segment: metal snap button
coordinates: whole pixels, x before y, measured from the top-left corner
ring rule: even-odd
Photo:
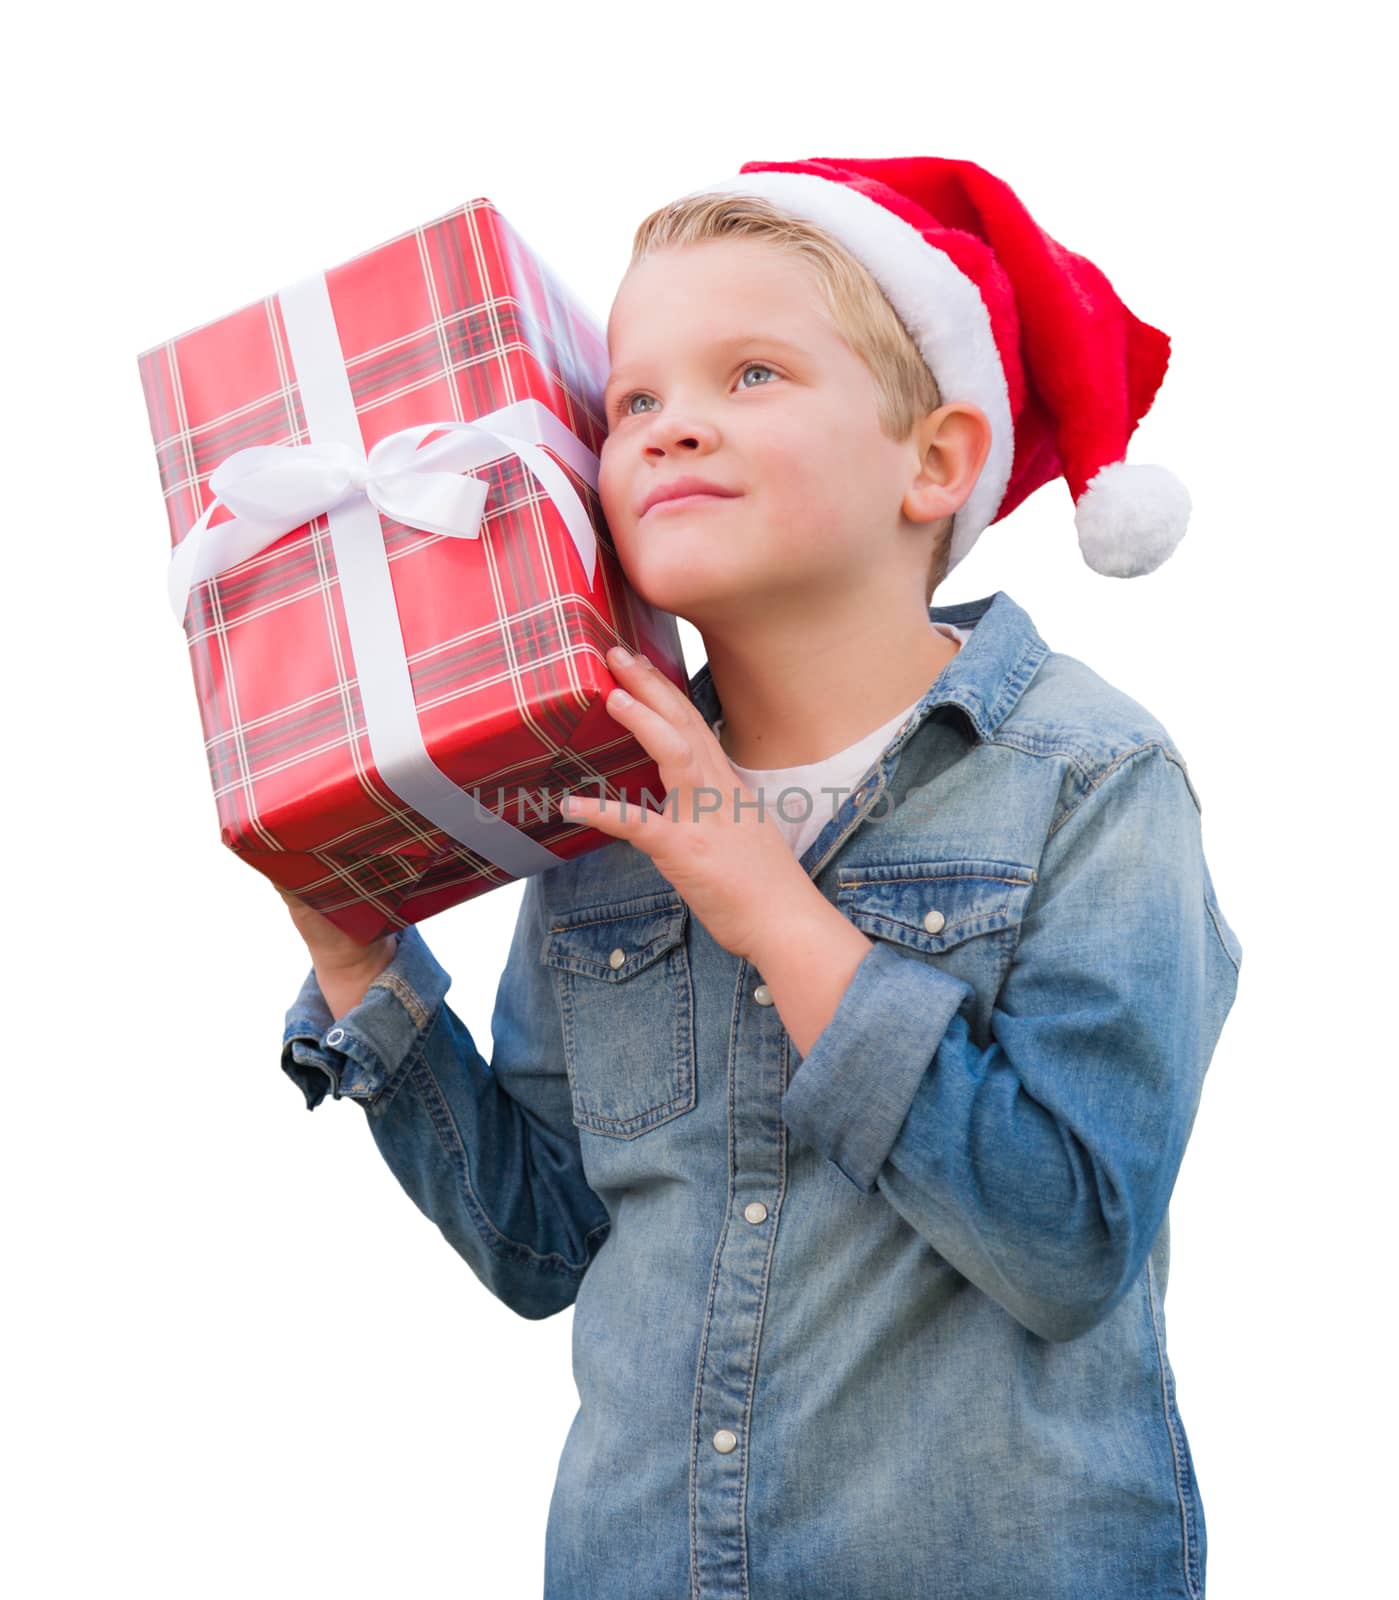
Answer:
[[[773,1004],[771,992],[766,984],[759,984],[753,992],[753,998],[759,1005],[768,1006]]]
[[[944,928],[946,919],[943,913],[935,908],[926,913],[923,919],[923,926],[929,933],[938,933]]]
[[[616,947],[610,953],[608,958],[610,967],[614,970],[618,968],[624,963],[626,956],[624,949],[620,947]]]
[[[736,1448],[737,1442],[736,1435],[728,1429],[720,1429],[713,1435],[713,1446],[719,1453],[730,1453]]]
[[[758,1200],[750,1203],[744,1208],[744,1215],[746,1220],[755,1225],[764,1221],[768,1214],[766,1205]]]
[[[854,802],[857,807],[863,804],[868,795],[869,791],[869,787],[865,787],[858,790],[854,797]]]
[[[326,1043],[331,1046],[338,1046],[345,1037],[344,1031],[337,1027],[330,1031],[326,1036]]]

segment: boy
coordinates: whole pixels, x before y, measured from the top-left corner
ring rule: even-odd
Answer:
[[[1080,547],[1098,571],[1127,576],[1158,566],[1181,535],[1189,501],[1169,473],[1119,461],[1165,370],[1166,336],[1131,317],[1100,272],[1044,235],[1004,184],[967,161],[758,163],[647,218],[609,318],[609,426],[598,486],[620,560],[642,597],[699,627],[708,658],[684,693],[645,662],[610,653],[613,713],[655,757],[667,790],[659,811],[583,797],[572,815],[617,841],[528,880],[494,1012],[490,1064],[442,999],[450,981],[413,925],[367,952],[291,901],[316,963],[287,1017],[283,1064],[313,1109],[328,1092],[360,1101],[379,1149],[411,1196],[492,1292],[530,1319],[574,1305],[574,1369],[581,1401],[560,1460],[546,1536],[547,1600],[910,1600],[1154,1600],[1205,1593],[1206,1526],[1164,1340],[1169,1199],[1242,959],[1202,855],[1199,803],[1180,753],[1158,720],[1073,658],[1051,651],[1008,594],[931,607],[932,592],[984,527],[1060,471],[1076,492]]]

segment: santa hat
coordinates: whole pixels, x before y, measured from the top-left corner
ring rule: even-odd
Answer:
[[[1039,226],[1007,184],[971,161],[928,157],[745,162],[738,175],[690,193],[755,195],[829,233],[869,270],[913,337],[937,383],[942,402],[971,401],[988,416],[992,435],[989,453],[968,500],[954,516],[948,571],[966,555],[982,530],[1013,510],[1034,490],[1062,473],[1073,497],[1079,545],[1086,564],[1104,576],[1131,577],[1151,572],[1168,558],[1186,530],[1191,501],[1183,484],[1164,466],[1124,462],[1127,443],[1163,380],[1171,348],[1167,334],[1133,316],[1095,264],[1063,247]]]

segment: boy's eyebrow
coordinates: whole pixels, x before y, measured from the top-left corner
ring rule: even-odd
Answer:
[[[804,354],[802,347],[789,341],[767,333],[746,333],[715,341],[709,346],[713,351],[720,352],[742,345],[764,345],[785,350],[795,354]],[[603,392],[608,392],[640,363],[629,363],[613,370]]]

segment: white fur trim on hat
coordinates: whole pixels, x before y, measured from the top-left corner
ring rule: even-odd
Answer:
[[[1009,482],[1015,445],[1007,384],[988,313],[977,287],[944,252],[931,245],[916,228],[878,201],[844,183],[812,174],[768,171],[742,174],[690,192],[685,199],[705,194],[752,194],[825,229],[866,266],[910,332],[936,381],[942,402],[968,401],[986,413],[992,434],[989,452],[968,499],[954,516],[948,571],[964,557],[981,531],[995,519]]]
[[[1169,557],[1185,532],[1191,508],[1190,497],[1182,482],[1168,469],[1160,465],[1119,461],[1103,466],[1088,483],[1076,503],[1075,520],[1081,552],[1088,566],[1102,575],[1130,578],[1151,572]]]

